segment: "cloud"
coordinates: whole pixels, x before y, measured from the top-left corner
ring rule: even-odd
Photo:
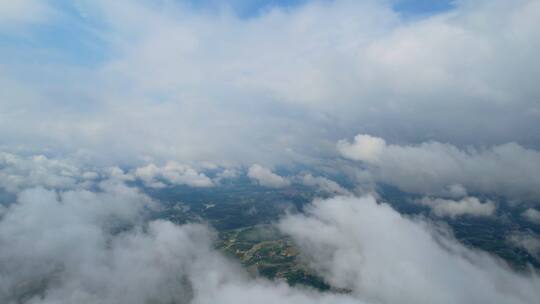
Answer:
[[[532,208],[530,208],[523,212],[522,216],[529,221],[533,223],[540,224],[540,211],[537,210]]]
[[[208,187],[213,186],[212,180],[202,173],[197,172],[196,170],[188,166],[179,164],[179,163],[172,161],[168,161],[163,167],[159,167],[154,164],[149,164],[145,166],[134,169],[134,176],[144,181],[147,186],[157,188],[161,188],[167,186],[167,184],[172,185],[186,185],[194,187]]]
[[[508,242],[513,245],[524,249],[532,256],[536,259],[540,261],[540,238],[533,234],[516,232],[511,234],[507,237]]]
[[[432,141],[414,145],[408,145],[386,144],[384,140],[369,136],[361,135],[356,137],[353,143],[342,141],[338,142],[338,148],[344,157],[360,161],[364,164],[374,180],[394,185],[405,191],[409,192],[438,195],[445,194],[455,195],[457,191],[465,194],[466,190],[483,193],[503,195],[511,198],[524,199],[534,199],[540,197],[540,178],[537,173],[540,169],[540,151],[525,148],[515,143],[508,143],[481,149],[469,148],[461,149],[453,145]]]
[[[269,169],[261,166],[257,164],[253,164],[248,170],[247,174],[249,178],[255,181],[262,186],[276,188],[286,187],[291,183],[286,179],[274,173]]]
[[[471,216],[493,216],[496,209],[495,202],[488,200],[482,203],[477,197],[465,197],[458,201],[447,199],[425,197],[415,201],[418,204],[429,207],[436,216],[453,218],[466,215]]]
[[[15,193],[23,189],[32,187],[41,186],[49,188],[62,189],[72,189],[76,187],[88,187],[93,181],[99,177],[98,173],[88,170],[81,169],[76,163],[67,159],[54,159],[41,155],[23,156],[5,152],[0,152],[0,187],[9,192]]]
[[[238,177],[240,174],[237,169],[231,168],[226,168],[222,170],[224,171],[219,172],[216,176],[216,178],[218,181],[218,182],[224,179],[229,179]]]
[[[290,215],[279,223],[280,229],[291,236],[298,245],[303,257],[330,283],[337,287],[348,289],[349,293],[321,292],[299,287],[291,287],[283,282],[252,278],[235,262],[229,260],[213,247],[215,233],[209,228],[200,224],[177,225],[163,220],[146,221],[146,211],[155,207],[154,202],[135,188],[128,187],[117,180],[101,181],[96,192],[81,189],[60,191],[32,188],[20,192],[15,203],[3,208],[0,218],[0,280],[0,301],[7,303],[187,303],[399,303],[479,303],[483,302],[536,303],[539,280],[535,273],[516,273],[503,263],[487,254],[466,248],[443,231],[422,220],[412,220],[402,216],[385,204],[377,204],[373,198],[340,197],[314,202],[305,214]]]
[[[15,303],[18,299],[29,300],[26,296],[34,296],[38,303],[40,293],[47,291],[47,299],[42,303],[53,302],[52,298],[59,297],[55,289],[62,289],[64,302],[69,302],[69,296],[74,300],[89,301],[89,294],[92,288],[103,289],[114,281],[106,278],[108,269],[107,244],[113,234],[141,220],[139,211],[145,206],[150,206],[150,200],[135,190],[122,185],[104,183],[101,192],[96,193],[84,190],[73,190],[59,193],[41,188],[33,188],[22,191],[18,196],[17,202],[8,207],[0,221],[0,243],[4,249],[0,254],[0,259],[3,266],[0,270],[0,300],[5,303]]]
[[[15,204],[11,205],[0,219],[0,243],[3,249],[0,253],[0,302],[5,303],[175,303],[278,303],[352,303],[351,298],[343,295],[322,295],[313,291],[289,288],[286,284],[250,279],[236,263],[228,260],[213,248],[214,234],[208,227],[198,224],[176,225],[170,222],[159,220],[146,223],[141,221],[144,209],[151,203],[150,199],[136,190],[117,183],[105,183],[97,193],[82,190],[59,192],[38,188],[23,190]]]
[[[275,282],[250,278],[238,264],[229,260],[215,250],[213,243],[215,236],[212,230],[202,224],[188,224],[179,226],[164,220],[144,221],[144,211],[154,204],[149,198],[135,189],[113,181],[101,183],[99,193],[85,190],[56,191],[39,188],[26,189],[20,193],[16,202],[7,208],[0,218],[0,243],[3,249],[0,254],[0,302],[5,303],[118,303],[253,303],[361,303],[348,295],[328,293],[322,294],[313,290],[289,287],[283,282]]]
[[[162,162],[173,160],[180,162],[203,161],[272,165],[290,162],[316,163],[335,155],[334,142],[352,136],[352,130],[363,130],[391,141],[418,142],[432,139],[457,145],[495,145],[513,140],[525,146],[538,147],[540,132],[536,132],[539,110],[536,100],[539,92],[536,83],[540,69],[535,50],[540,47],[540,38],[535,26],[540,14],[538,1],[458,1],[453,10],[419,18],[404,18],[386,1],[341,1],[312,1],[286,9],[274,7],[249,18],[240,18],[226,10],[195,10],[177,1],[98,1],[70,6],[66,14],[76,14],[73,30],[84,28],[78,37],[91,52],[98,45],[103,59],[93,64],[63,62],[58,53],[65,45],[35,43],[45,50],[44,60],[33,63],[17,58],[28,58],[20,48],[23,43],[18,40],[0,51],[3,59],[0,86],[3,114],[0,124],[0,135],[8,148],[21,147],[34,152],[44,148],[63,155],[80,151],[88,153],[97,161],[113,165],[120,163],[136,164],[144,156],[149,155]],[[42,37],[38,30],[28,34],[32,38]],[[38,81],[28,75],[42,75]]]
[[[351,195],[351,192],[344,188],[334,181],[333,181],[321,176],[314,176],[310,173],[299,176],[300,181],[303,185],[317,188],[321,191],[332,194],[341,195]]]
[[[352,197],[337,197],[332,199],[315,201],[304,215],[292,215],[279,222],[280,229],[291,236],[310,263],[328,282],[334,286],[351,290],[353,295],[367,302],[392,303],[535,303],[539,295],[538,287],[540,280],[535,273],[528,274],[516,273],[501,261],[485,253],[466,248],[448,234],[421,219],[412,219],[402,216],[388,205],[376,202],[373,197],[356,198]]]
[[[340,140],[337,145],[338,151],[345,157],[350,159],[362,161],[370,163],[376,163],[379,159],[381,153],[386,147],[386,143],[384,139],[370,136],[371,135],[358,134],[354,139],[354,143],[350,143],[345,140]]]

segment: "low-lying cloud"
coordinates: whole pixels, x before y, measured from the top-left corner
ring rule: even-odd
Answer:
[[[508,242],[512,245],[521,248],[525,250],[532,256],[538,260],[540,260],[540,237],[534,234],[525,232],[515,232],[510,234],[507,238]]]
[[[322,293],[306,288],[289,286],[285,283],[252,278],[235,262],[226,258],[213,248],[214,232],[203,224],[176,225],[164,220],[145,221],[145,211],[154,208],[155,203],[144,194],[115,180],[99,183],[99,191],[77,190],[58,191],[35,188],[23,190],[14,203],[4,208],[0,216],[0,300],[4,303],[214,303],[454,303],[536,303],[540,281],[535,273],[516,273],[503,262],[485,253],[466,248],[446,233],[423,220],[413,220],[402,216],[386,204],[378,204],[373,197],[341,197],[315,201],[305,214],[290,215],[278,223],[279,228],[295,240],[304,258],[327,282],[348,292],[342,293],[328,292]]]
[[[540,211],[537,210],[533,208],[528,208],[527,210],[523,212],[522,216],[527,220],[531,222],[536,224],[540,224]]]
[[[303,174],[297,177],[301,184],[306,186],[313,187],[319,191],[327,193],[334,195],[351,195],[350,191],[344,188],[336,182],[322,176],[314,176],[308,173],[307,174]]]
[[[493,201],[487,200],[485,202],[481,202],[477,197],[465,197],[460,200],[443,199],[439,198],[425,197],[415,201],[417,204],[429,207],[431,209],[432,213],[439,217],[447,217],[454,218],[465,215],[470,216],[476,216],[485,217],[494,215],[497,207]]]
[[[253,164],[248,170],[247,176],[251,179],[257,183],[262,186],[276,188],[286,187],[286,186],[290,185],[290,181],[287,179],[271,171],[270,169],[257,164]]]
[[[525,148],[515,143],[508,143],[480,149],[470,147],[461,149],[453,145],[433,141],[412,145],[387,144],[384,139],[367,135],[361,134],[356,136],[352,142],[342,140],[338,142],[337,148],[343,157],[361,162],[374,180],[396,186],[404,191],[416,193],[438,195],[450,195],[458,190],[462,192],[475,192],[501,195],[517,199],[540,199],[540,156],[540,151]]]
[[[451,236],[421,219],[412,220],[399,214],[388,205],[377,203],[373,197],[338,197],[334,199],[315,201],[304,215],[293,215],[283,220],[278,227],[293,238],[316,270],[334,286],[350,290],[352,295],[368,302],[383,303],[535,303],[539,295],[540,280],[536,274],[519,274],[512,271],[504,262],[485,253],[469,249],[460,244]]]
[[[170,161],[160,168],[154,164],[150,164],[135,169],[134,176],[142,180],[147,186],[155,188],[162,188],[168,185],[186,185],[194,187],[208,187],[213,186],[212,180],[202,173],[196,171],[195,169],[185,165],[182,165],[176,162]]]
[[[74,163],[64,159],[55,159],[49,158],[43,155],[35,155],[25,156],[4,152],[0,152],[0,188],[6,191],[15,193],[26,188],[40,186],[58,189],[71,189],[77,187],[86,187],[93,183],[99,176],[95,171],[82,169]]]

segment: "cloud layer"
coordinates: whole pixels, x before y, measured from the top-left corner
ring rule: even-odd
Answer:
[[[531,149],[527,149],[515,143],[508,143],[481,149],[469,148],[461,149],[453,145],[432,141],[414,145],[407,145],[387,144],[383,139],[366,135],[357,135],[352,143],[342,139],[338,142],[337,148],[344,157],[361,162],[365,165],[373,180],[394,185],[407,192],[441,195],[455,195],[457,191],[466,194],[466,190],[474,192],[494,194],[520,199],[540,199],[540,174],[540,151]]]
[[[312,1],[290,8],[273,7],[251,18],[242,18],[226,10],[196,10],[182,2],[163,1],[157,4],[144,1],[97,1],[54,7],[55,15],[40,14],[39,24],[28,22],[29,28],[24,36],[16,35],[10,41],[28,40],[43,46],[43,53],[11,41],[1,50],[0,94],[3,111],[0,127],[3,144],[9,149],[39,150],[45,147],[55,153],[82,153],[95,160],[110,163],[138,163],[148,155],[159,160],[228,162],[269,165],[286,162],[315,162],[321,157],[335,156],[333,143],[360,130],[386,138],[409,143],[432,139],[457,145],[494,145],[514,141],[538,148],[537,122],[539,117],[537,80],[540,69],[535,50],[540,47],[540,38],[535,26],[540,14],[538,1],[458,1],[452,10],[421,18],[405,18],[392,9],[390,1],[335,1]],[[74,38],[82,47],[70,49],[39,37],[43,25],[54,27],[67,26],[79,31]],[[62,61],[64,53],[75,55],[82,51],[99,52],[102,59],[95,63]],[[37,58],[31,66],[25,58]],[[38,81],[30,75],[42,75]]]
[[[334,286],[351,290],[352,294],[369,302],[394,303],[533,303],[538,296],[538,288],[540,281],[538,277],[515,273],[500,261],[482,252],[474,251],[465,247],[443,231],[420,219],[412,220],[404,217],[385,204],[378,204],[373,197],[358,198],[348,197],[339,197],[325,201],[316,201],[306,215],[292,216],[280,222],[280,228],[291,236],[301,247],[302,252],[308,256],[312,266],[320,272]]]
[[[177,225],[162,220],[144,221],[144,209],[152,208],[153,202],[135,189],[114,181],[100,183],[100,191],[74,190],[57,192],[40,188],[27,189],[20,193],[16,202],[5,209],[0,218],[0,243],[3,249],[0,253],[0,301],[7,303],[222,303],[455,303],[535,303],[538,297],[539,279],[535,273],[516,273],[502,262],[487,254],[466,248],[442,230],[423,220],[405,218],[385,204],[379,204],[371,197],[340,197],[314,202],[305,215],[291,215],[279,222],[279,228],[294,239],[306,261],[332,285],[349,291],[345,293],[326,292],[322,293],[299,287],[289,287],[284,283],[251,278],[234,262],[227,259],[212,247],[214,235],[209,228],[200,224]]]

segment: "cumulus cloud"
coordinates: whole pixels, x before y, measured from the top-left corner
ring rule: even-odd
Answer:
[[[269,169],[261,166],[257,164],[253,164],[248,170],[247,174],[249,178],[255,181],[262,186],[276,188],[287,187],[291,183],[287,179],[278,175],[274,173]]]
[[[360,134],[352,143],[343,140],[338,143],[338,148],[344,157],[363,162],[374,180],[394,185],[407,192],[431,194],[465,194],[467,190],[484,193],[504,195],[511,198],[531,199],[540,197],[540,176],[536,173],[540,171],[540,151],[525,148],[515,143],[508,143],[481,149],[469,148],[461,149],[453,145],[433,141],[414,145],[404,145],[386,144],[384,140]]]
[[[354,143],[350,143],[345,140],[340,140],[337,145],[337,149],[343,156],[354,160],[358,160],[370,163],[376,163],[379,159],[380,155],[386,146],[386,142],[381,138],[374,137],[369,135],[362,134],[358,134],[354,139]]]
[[[530,208],[523,212],[522,216],[529,221],[533,223],[540,224],[540,211],[537,210],[532,208]]]
[[[65,159],[55,159],[49,158],[43,155],[35,155],[25,156],[4,152],[0,152],[0,187],[7,191],[14,193],[26,188],[38,186],[60,189],[71,189],[75,187],[86,187],[99,177],[98,173],[90,170],[81,169],[75,164]]]
[[[351,195],[351,192],[344,188],[334,181],[321,176],[314,176],[310,173],[299,176],[299,179],[302,184],[306,186],[315,187],[321,191],[332,194],[343,195]]]
[[[465,215],[472,216],[492,216],[497,208],[494,202],[489,200],[482,203],[477,197],[465,197],[458,201],[447,199],[425,197],[414,202],[429,207],[435,216],[444,217],[449,217],[453,218]]]
[[[281,230],[290,235],[299,246],[312,266],[334,286],[350,290],[354,296],[369,302],[386,303],[535,303],[539,295],[540,280],[536,273],[528,274],[515,273],[501,261],[485,253],[469,249],[460,244],[447,233],[420,219],[413,220],[401,215],[386,204],[378,204],[373,197],[356,198],[352,197],[338,197],[325,201],[315,201],[312,207],[308,209],[305,215],[292,215],[282,221],[279,226]]]
[[[186,185],[194,187],[206,187],[213,186],[212,180],[204,174],[197,171],[193,168],[173,161],[169,161],[164,166],[159,167],[154,164],[150,164],[135,169],[134,174],[135,177],[141,179],[148,187],[160,188],[165,187],[167,184],[172,185]]]

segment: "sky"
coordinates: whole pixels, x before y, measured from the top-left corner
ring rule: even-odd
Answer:
[[[14,301],[11,292],[23,282],[53,278],[46,295],[30,299],[30,303],[216,303],[241,303],[255,300],[285,303],[536,303],[540,284],[537,271],[517,272],[498,258],[460,244],[446,228],[428,218],[412,218],[400,214],[379,198],[378,185],[389,185],[418,198],[410,202],[430,209],[430,217],[440,220],[464,217],[497,219],[500,208],[512,208],[525,222],[540,224],[540,61],[536,52],[540,47],[540,2],[535,0],[276,0],[232,1],[150,0],[126,1],[0,0],[0,249],[0,284],[0,302]],[[214,230],[203,224],[178,225],[162,220],[145,222],[145,212],[160,205],[133,184],[158,189],[180,186],[204,188],[220,186],[224,180],[242,177],[267,189],[282,189],[298,184],[325,192],[330,198],[313,201],[305,214],[288,215],[277,222],[276,227],[297,241],[314,269],[335,286],[351,290],[351,294],[322,293],[246,276],[241,268],[212,248]],[[507,242],[540,258],[540,237],[532,232],[513,232]],[[122,233],[114,233],[116,226],[133,227]]]

